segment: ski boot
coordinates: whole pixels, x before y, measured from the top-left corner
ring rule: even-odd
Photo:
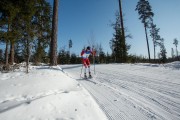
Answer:
[[[91,72],[89,72],[89,78],[92,78]]]
[[[85,72],[84,75],[84,79],[87,79],[87,76]]]

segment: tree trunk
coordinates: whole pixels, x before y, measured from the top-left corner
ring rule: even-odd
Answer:
[[[6,66],[10,63],[8,63],[9,61],[8,62],[9,56],[8,55],[9,47],[8,49],[9,45],[9,40],[6,40],[6,47],[5,52],[5,56],[6,64],[5,62]],[[10,24],[8,24],[8,32],[10,32]]]
[[[120,15],[120,19],[122,34],[122,38],[123,42],[122,40],[123,48],[123,62],[126,62],[126,56],[127,58],[126,51],[127,53],[126,49],[125,38],[124,26],[123,21],[122,9],[121,0],[119,0],[119,7]]]
[[[145,29],[146,38],[148,51],[149,63],[150,61],[150,54],[149,45],[147,33],[146,25],[144,25]]]
[[[178,53],[177,46],[176,47],[176,55],[178,58]]]
[[[58,20],[58,0],[54,0],[53,13],[52,29],[51,43],[50,50],[51,51],[50,54],[51,52],[50,57],[50,65],[52,66],[57,65],[57,34]]]
[[[14,46],[15,46],[14,42],[11,42],[10,53],[10,64],[13,65],[14,61]]]
[[[8,52],[9,42],[7,40],[6,42],[5,55],[5,60],[6,60],[5,64],[8,65],[8,60],[9,56],[8,58]]]
[[[39,39],[38,42],[36,53],[35,62],[37,64],[39,64],[41,62],[41,58],[42,54],[41,49],[41,44]]]
[[[29,40],[30,39],[27,39],[26,44],[26,72],[29,73],[29,65],[30,53]]]
[[[154,42],[154,62],[156,58],[156,51],[155,46],[156,48],[155,44]]]

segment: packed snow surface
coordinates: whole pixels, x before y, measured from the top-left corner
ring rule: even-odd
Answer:
[[[147,63],[127,64],[111,64],[91,65],[91,71],[94,78],[86,80],[82,78],[83,74],[83,69],[82,65],[60,65],[56,67],[40,66],[30,66],[30,74],[26,74],[24,68],[19,69],[14,72],[4,73],[0,73],[0,120],[108,120],[106,119],[113,120],[180,120],[180,61],[166,64],[151,64]]]
[[[92,97],[76,80],[69,77],[64,73],[63,73],[61,68],[57,67],[53,67],[49,68],[48,66],[35,67],[31,66],[30,73],[26,74],[23,68],[14,72],[4,73],[0,73],[0,120],[101,120],[105,120],[107,119],[105,115],[99,107],[98,105]]]
[[[63,70],[69,74],[87,89],[91,94],[100,106],[105,113],[109,120],[180,120],[180,61],[166,64],[151,64],[147,63],[127,64],[112,64],[96,65],[94,68],[94,65],[91,65],[92,73],[95,73],[93,79],[85,80],[79,78],[81,71],[82,66],[74,66],[70,65],[62,66]]]

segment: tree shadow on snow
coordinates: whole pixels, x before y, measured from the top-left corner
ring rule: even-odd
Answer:
[[[61,66],[61,68],[64,69],[62,70],[75,68],[82,67],[82,65],[74,65],[72,66]]]
[[[0,114],[7,111],[18,107],[22,105],[27,105],[31,104],[31,102],[44,98],[49,96],[58,94],[69,93],[68,91],[63,91],[59,92],[54,92],[50,94],[46,94],[38,96],[34,98],[28,98],[24,100],[20,101],[13,100],[11,101],[8,100],[1,103],[0,104]]]
[[[43,69],[52,70],[58,70],[62,71],[62,69],[60,67],[56,66],[43,66],[41,67],[35,68],[41,70]]]

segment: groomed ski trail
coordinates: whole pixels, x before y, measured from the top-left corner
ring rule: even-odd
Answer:
[[[67,73],[80,82],[89,92],[97,102],[101,108],[105,113],[110,120],[157,120],[180,120],[180,82],[176,82],[180,77],[176,76],[176,72],[170,72],[164,68],[158,69],[155,67],[136,65],[126,64],[111,64],[109,65],[97,65],[96,73],[93,77],[93,79],[85,80],[79,79],[79,75],[80,67],[76,66],[61,66]],[[172,80],[169,78],[173,78]]]

